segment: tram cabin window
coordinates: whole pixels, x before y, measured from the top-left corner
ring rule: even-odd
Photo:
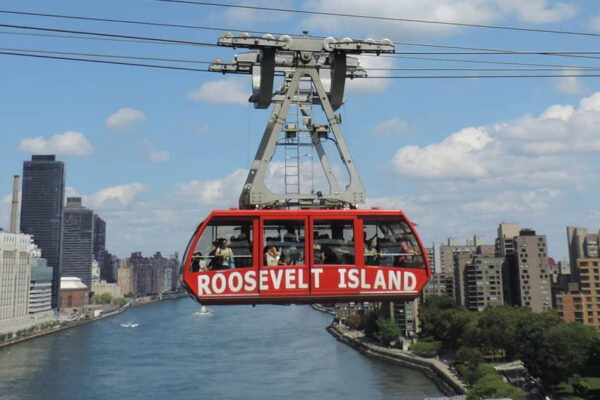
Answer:
[[[253,267],[253,220],[235,221],[220,221],[216,220],[210,222],[205,228],[196,245],[190,266],[190,272],[201,272],[207,270],[218,270]]]
[[[355,265],[354,235],[354,229],[352,220],[315,220],[313,228],[314,263],[318,265]]]
[[[305,225],[304,221],[285,220],[278,220],[276,221],[265,221],[263,227],[263,241],[264,255],[263,264],[266,266],[291,265],[305,265],[305,259],[304,255],[305,245]]]
[[[425,268],[424,259],[415,236],[407,223],[400,219],[389,220],[379,219],[365,219],[363,223],[364,231],[364,259],[365,265],[410,268]]]

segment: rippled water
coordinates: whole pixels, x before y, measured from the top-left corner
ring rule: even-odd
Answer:
[[[307,306],[241,306],[213,307],[213,315],[197,315],[198,305],[190,299],[179,299],[131,309],[118,316],[5,348],[0,350],[0,399],[230,399],[234,398],[261,399],[417,399],[441,395],[434,384],[420,373],[366,357],[337,341],[324,330],[332,318]],[[140,324],[135,328],[120,327],[129,322]]]

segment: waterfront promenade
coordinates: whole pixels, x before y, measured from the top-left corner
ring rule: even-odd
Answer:
[[[447,395],[459,395],[466,394],[468,389],[464,384],[450,369],[446,364],[435,358],[426,358],[417,356],[411,353],[399,349],[384,347],[375,342],[369,341],[365,339],[363,334],[355,330],[347,328],[346,326],[333,322],[327,329],[330,334],[340,341],[349,345],[365,355],[415,369],[422,372],[436,384],[440,390]]]

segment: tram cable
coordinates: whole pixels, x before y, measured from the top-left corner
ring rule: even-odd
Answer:
[[[43,54],[31,54],[35,51],[29,50],[22,51],[31,51],[31,53],[12,51],[0,51],[0,55],[11,56],[27,57],[43,59],[51,59],[67,61],[84,62],[115,65],[141,67],[196,72],[211,72],[205,69],[178,66],[114,61],[90,58],[82,58]],[[515,74],[505,75],[484,75],[402,75],[380,76],[369,76],[356,79],[457,79],[502,78],[561,78],[570,77],[585,78],[600,77],[600,74],[527,74],[519,75]],[[128,58],[135,59],[155,59],[148,57],[140,57],[126,56],[122,57],[114,55],[104,55],[98,54],[94,57]],[[46,53],[67,54],[76,54],[72,52],[48,52]],[[93,56],[89,53],[79,53],[83,55]],[[206,63],[203,61],[197,61],[200,63]]]
[[[165,43],[184,44],[198,46],[217,47],[216,44],[207,42],[189,41],[164,38],[150,37],[139,36],[107,33],[84,31],[62,29],[22,25],[0,24],[0,27],[10,28],[51,32],[68,33],[73,34],[86,35],[115,38],[134,39]]]
[[[260,31],[247,29],[234,29],[226,27],[214,27],[182,24],[166,23],[126,19],[103,18],[87,16],[32,12],[8,10],[0,10],[0,14],[20,15],[29,16],[53,18],[102,22],[166,27],[215,31],[249,32],[250,33],[301,36],[301,35],[288,33]],[[520,54],[553,55],[600,54],[600,52],[578,52],[556,51],[526,51],[480,47],[468,46],[457,46],[428,43],[393,41],[395,45],[438,48],[460,50],[469,50],[472,52],[456,52],[440,53],[418,52],[413,53],[403,52],[399,52],[395,54],[503,54]],[[308,35],[308,37],[324,39],[324,36],[314,35]],[[475,53],[480,51],[484,53]]]
[[[153,1],[168,3],[177,3],[202,6],[233,8],[277,12],[340,17],[366,19],[382,21],[390,21],[416,23],[479,28],[517,31],[571,35],[600,37],[600,33],[535,28],[512,26],[467,23],[405,18],[378,16],[320,11],[270,7],[248,5],[199,1],[187,0],[155,0]]]
[[[187,63],[208,65],[215,62],[204,60],[144,56],[134,56],[118,54],[93,53],[85,52],[73,52],[39,49],[14,48],[0,47],[0,51],[11,52],[34,53],[74,56],[105,58],[130,59],[136,60]],[[600,70],[600,66],[576,67],[568,67],[554,68],[379,68],[375,67],[371,68],[365,68],[366,71],[446,71],[450,72],[471,71],[533,71],[537,72],[542,71],[571,71]]]

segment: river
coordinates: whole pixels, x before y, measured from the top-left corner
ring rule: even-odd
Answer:
[[[212,315],[197,315],[198,304],[186,298],[134,308],[114,317],[0,349],[0,399],[14,400],[37,399],[51,400],[78,399],[169,399],[323,399],[419,399],[441,395],[433,383],[420,373],[366,357],[336,340],[324,330],[333,318],[306,306],[237,306],[213,307]],[[120,327],[128,322],[140,324],[134,328]]]

